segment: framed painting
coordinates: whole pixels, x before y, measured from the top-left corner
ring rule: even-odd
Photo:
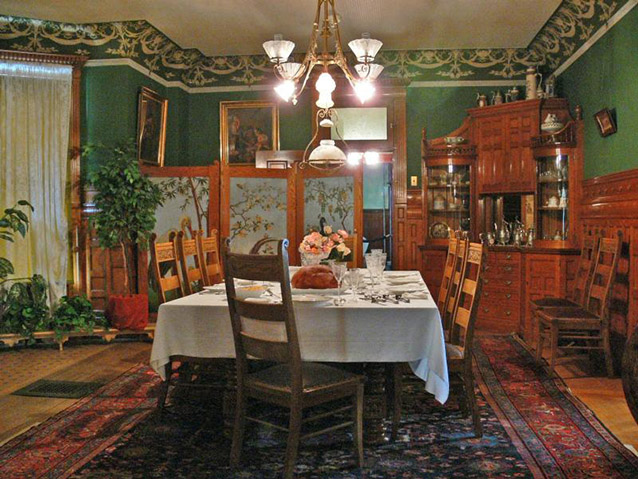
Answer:
[[[137,130],[138,160],[143,163],[156,166],[163,166],[164,160],[168,100],[160,96],[155,92],[143,86],[138,97],[138,126]]]
[[[279,150],[279,130],[278,107],[275,102],[263,101],[232,101],[220,103],[220,141],[222,162],[226,164],[234,164],[255,165],[256,152],[261,150],[270,151]]]
[[[603,137],[609,136],[617,131],[616,125],[611,111],[607,107],[598,112],[594,115],[600,134]]]

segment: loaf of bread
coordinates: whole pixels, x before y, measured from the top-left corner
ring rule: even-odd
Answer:
[[[337,288],[338,286],[337,282],[329,266],[321,265],[314,265],[312,266],[305,266],[299,269],[294,275],[291,281],[292,287],[298,289],[326,289]]]

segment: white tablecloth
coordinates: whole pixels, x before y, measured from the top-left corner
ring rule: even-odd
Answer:
[[[439,312],[431,296],[427,299],[412,299],[410,303],[385,303],[381,305],[361,300],[357,302],[348,301],[342,306],[320,306],[295,303],[295,311],[302,358],[308,361],[339,362],[409,362],[416,375],[425,381],[425,388],[441,403],[446,402],[449,391],[449,384],[443,332]],[[152,368],[164,379],[164,367],[172,355],[182,355],[215,358],[235,358],[231,324],[225,294],[198,293],[163,304],[159,309],[150,362]]]

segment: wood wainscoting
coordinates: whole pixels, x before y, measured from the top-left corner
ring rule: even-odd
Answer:
[[[581,226],[583,231],[601,231],[607,236],[611,236],[620,230],[623,235],[623,245],[616,282],[614,289],[611,306],[613,352],[615,356],[615,363],[619,372],[620,359],[626,339],[638,324],[638,168],[626,171],[585,180],[583,184]]]

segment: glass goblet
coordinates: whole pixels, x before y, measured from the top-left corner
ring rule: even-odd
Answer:
[[[358,302],[357,295],[360,286],[363,279],[363,275],[360,269],[350,269],[344,278],[351,291],[352,302]]]
[[[334,276],[337,281],[338,287],[338,291],[337,306],[341,306],[343,303],[341,296],[341,289],[343,280],[347,271],[347,263],[343,262],[339,262],[335,261],[330,265],[332,272]]]

